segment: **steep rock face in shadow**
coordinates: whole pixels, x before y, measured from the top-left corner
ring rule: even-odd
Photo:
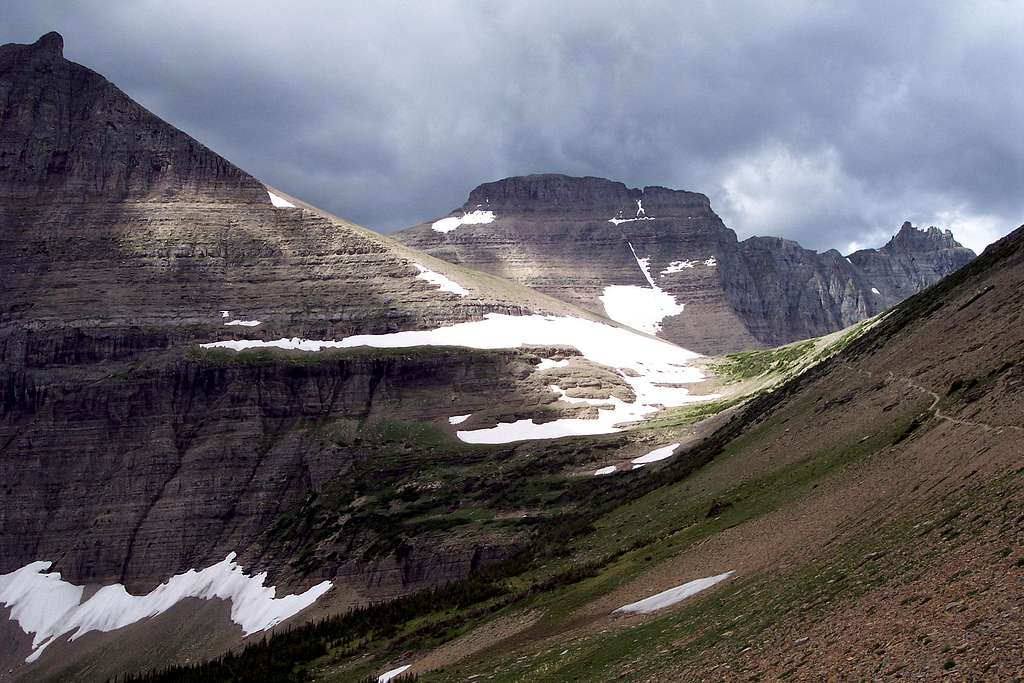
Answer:
[[[265,199],[264,188],[256,179],[138,105],[101,75],[63,58],[63,39],[58,33],[49,33],[31,45],[8,44],[0,47],[0,101],[4,102],[0,125],[0,197],[7,199],[52,199],[56,193],[65,202],[109,201],[128,197],[171,198],[184,194],[257,203]]]
[[[260,360],[213,352],[159,367],[130,370],[85,381],[10,369],[0,378],[3,418],[0,422],[2,505],[0,509],[0,575],[40,558],[52,560],[68,580],[105,583],[124,582],[131,589],[148,591],[172,574],[201,566],[237,550],[247,566],[270,570],[273,580],[297,578],[290,563],[304,538],[274,532],[282,517],[360,467],[410,467],[394,459],[399,445],[348,438],[368,423],[443,422],[450,414],[488,403],[497,391],[513,406],[521,394],[515,379],[530,370],[515,351],[467,352],[455,348],[411,353],[345,352],[307,360],[298,352]],[[334,539],[339,557],[316,571],[359,592],[399,594],[417,585],[437,583],[466,573],[473,552],[493,553],[482,540],[448,544],[447,556],[434,553],[428,545],[398,562],[385,556],[369,564],[359,559],[374,537],[369,531],[355,529]]]
[[[601,297],[609,286],[650,287],[647,276],[686,309],[661,321],[661,336],[692,350],[715,354],[784,343],[831,332],[878,313],[968,262],[974,254],[956,243],[948,232],[917,230],[907,225],[886,248],[860,251],[846,259],[834,249],[820,254],[780,238],[756,237],[741,241],[723,224],[704,195],[654,186],[638,189],[600,178],[548,174],[515,177],[480,185],[451,217],[476,214],[488,222],[467,222],[444,233],[428,222],[397,233],[396,238],[439,258],[494,273],[598,313],[606,313]],[[648,259],[648,274],[643,271],[637,259]]]
[[[477,319],[490,312],[590,315],[527,289],[440,262],[387,238],[289,198],[294,206],[274,206],[266,185],[140,106],[105,78],[62,57],[63,41],[55,32],[32,44],[0,46],[0,264],[4,296],[0,298],[0,549],[0,574],[37,559],[50,559],[69,581],[120,582],[140,590],[185,569],[213,564],[231,551],[286,581],[309,582],[311,567],[290,565],[301,547],[268,541],[267,528],[358,462],[374,461],[384,446],[333,441],[316,430],[389,419],[442,423],[463,395],[494,404],[494,390],[507,396],[511,410],[522,409],[517,382],[524,373],[515,353],[482,354],[456,350],[421,353],[369,352],[329,364],[290,357],[252,365],[250,356],[223,368],[193,355],[196,344],[227,339],[299,337],[335,339],[358,333],[385,333]],[[354,553],[318,569],[395,594],[468,572],[471,565],[502,555],[471,538],[460,546],[362,561],[356,551],[373,540],[349,529],[334,540]],[[470,292],[462,297],[421,279],[417,263],[448,276]]]

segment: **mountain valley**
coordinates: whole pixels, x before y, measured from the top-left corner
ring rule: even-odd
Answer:
[[[556,174],[518,176],[479,185],[452,214],[388,236],[354,224],[263,182],[147,110],[97,72],[64,58],[62,36],[50,32],[34,43],[0,45],[0,681],[575,681],[916,679],[1012,680],[1024,671],[1024,465],[1020,441],[1024,427],[1024,226],[975,256],[946,230],[905,225],[879,249],[818,253],[779,237],[736,238],[703,194]]]

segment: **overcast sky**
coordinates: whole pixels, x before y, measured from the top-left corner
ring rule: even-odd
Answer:
[[[703,192],[739,236],[783,235],[816,249],[880,246],[904,221],[952,228],[960,241],[977,250],[1024,222],[1024,39],[1024,4],[1007,2],[727,2],[471,1],[461,2],[213,2],[4,0],[0,6],[0,42],[30,42],[51,29],[65,35],[65,56],[101,72],[139,102],[273,186],[367,226],[389,231],[447,214],[479,183],[521,173],[551,172],[608,177],[635,186],[660,185]]]

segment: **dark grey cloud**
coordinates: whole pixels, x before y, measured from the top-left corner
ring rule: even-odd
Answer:
[[[154,1],[145,2],[9,0],[0,9],[0,42],[27,42],[52,29],[65,35],[65,55],[106,75],[138,101],[274,186],[370,227],[387,231],[446,214],[479,182],[540,171],[600,175],[635,185],[655,184],[702,191],[739,235],[779,234],[819,249],[880,244],[904,219],[951,228],[975,249],[1024,222],[1024,88],[1024,43],[1016,33],[1024,18],[1021,4],[1005,2],[820,3],[806,0],[613,3],[594,1],[300,3]]]

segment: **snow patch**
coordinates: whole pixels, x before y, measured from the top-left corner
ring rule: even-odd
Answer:
[[[642,216],[641,217],[624,219],[620,218],[612,218],[607,221],[612,223],[618,225],[624,223],[647,220],[656,220],[652,217]]]
[[[612,465],[595,470],[594,476],[600,476],[612,474],[616,472],[617,470],[616,466]]]
[[[535,368],[535,372],[543,371],[555,368],[566,367],[569,363],[568,359],[565,359],[557,361],[552,359],[543,358]]]
[[[377,683],[386,683],[399,676],[411,667],[411,665],[404,665],[388,671],[378,676]]]
[[[283,198],[268,190],[268,194],[270,198],[272,205],[277,208],[296,208],[294,204]]]
[[[661,447],[631,461],[633,464],[646,464],[666,459],[672,456],[675,450],[680,444],[674,443],[667,446]]]
[[[713,256],[703,262],[705,266],[712,267],[716,266],[717,262],[716,258]]]
[[[570,402],[595,401],[601,405],[597,419],[568,418],[540,424],[528,419],[499,424],[492,428],[457,432],[459,439],[471,443],[505,443],[521,440],[620,432],[624,424],[638,421],[660,409],[718,398],[717,394],[694,397],[682,385],[702,381],[706,376],[698,369],[688,364],[699,355],[673,344],[628,330],[581,318],[535,315],[523,316],[489,313],[484,319],[434,329],[374,335],[357,335],[338,340],[312,340],[296,338],[272,340],[230,340],[201,344],[202,348],[230,348],[236,350],[268,347],[307,351],[365,346],[380,348],[401,348],[417,346],[462,346],[485,349],[567,345],[575,347],[583,356],[596,363],[617,370],[636,395],[635,403],[627,403],[614,397],[606,399],[562,399]]]
[[[620,211],[617,217],[609,219],[609,221],[616,225],[641,220],[656,220],[652,217],[648,217],[642,205],[642,198],[637,200],[637,209],[635,217],[625,219],[621,218],[622,212]]]
[[[456,216],[451,216],[434,222],[432,225],[433,230],[443,233],[447,233],[452,231],[463,225],[486,224],[495,221],[495,215],[493,211],[487,211],[475,210],[475,211],[467,213],[460,217]]]
[[[442,291],[450,292],[458,295],[464,297],[468,295],[469,291],[450,279],[443,275],[430,270],[417,263],[413,263],[419,272],[416,279],[422,279],[436,286]]]
[[[230,313],[230,311],[226,310],[221,310],[220,313],[222,318],[228,318]]]
[[[683,260],[679,261],[672,261],[667,267],[660,272],[664,275],[681,272],[685,269],[695,268],[695,262],[688,260]]]
[[[464,422],[471,417],[472,414],[466,414],[468,415],[453,416],[449,417],[448,420],[450,424],[455,425],[460,424]]]
[[[267,629],[289,618],[310,605],[333,585],[327,580],[300,594],[276,597],[276,587],[265,587],[266,573],[248,577],[234,561],[235,553],[230,553],[224,560],[201,571],[191,570],[174,576],[146,595],[130,595],[121,584],[106,585],[82,603],[83,587],[64,582],[58,572],[46,573],[52,563],[48,561],[37,561],[11,573],[0,576],[0,603],[11,608],[11,616],[26,634],[34,634],[31,653],[25,662],[34,662],[49,644],[66,634],[74,632],[70,639],[75,640],[89,631],[112,631],[164,612],[185,598],[213,599],[217,598],[231,600],[231,619],[243,629],[245,636]]]
[[[656,285],[650,273],[650,257],[639,258],[631,243],[627,243],[650,288],[633,285],[610,285],[605,287],[603,294],[599,297],[609,318],[649,334],[654,335],[661,331],[661,322],[664,318],[682,313],[685,305],[677,302],[674,296],[666,292]]]
[[[616,609],[613,613],[635,613],[646,614],[670,606],[711,587],[732,576],[736,572],[730,571],[719,575],[692,581],[633,603],[628,604]]]
[[[243,320],[235,319],[224,323],[225,326],[239,326],[252,327],[260,325],[262,321],[256,320]]]
[[[879,295],[880,293],[878,289],[874,287],[872,287],[871,290],[874,294]]]

